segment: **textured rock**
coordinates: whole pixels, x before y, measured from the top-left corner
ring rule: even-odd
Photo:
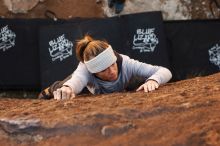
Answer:
[[[4,4],[7,6],[8,10],[14,13],[27,13],[28,10],[30,10],[37,5],[39,1],[41,2],[45,0],[4,0]]]
[[[220,13],[219,9],[215,3],[213,2],[216,1],[220,4],[219,0],[152,0],[126,0],[125,6],[124,9],[119,15],[124,14],[129,14],[142,12],[151,11],[161,11],[163,16],[164,21],[165,20],[179,20],[198,19],[207,19],[218,18],[220,17]],[[103,0],[103,6],[104,14],[109,17],[115,16],[118,14],[115,14],[114,8],[112,9],[108,7],[108,0]]]
[[[45,16],[45,12],[48,10],[49,10],[55,13],[57,17],[57,18],[68,19],[76,17],[88,17],[92,18],[97,17],[103,17],[103,12],[100,4],[96,4],[95,0],[44,0],[44,2],[40,3],[37,2],[41,0],[36,0],[36,4],[38,4],[31,10],[27,12],[29,13],[22,13],[24,14],[19,13],[15,14],[16,13],[10,13],[4,3],[5,2],[0,3],[0,17],[9,18],[26,18],[24,19],[31,18],[48,18]],[[27,2],[33,0],[26,0]],[[13,0],[9,0],[10,3]]]
[[[188,9],[189,7],[183,3],[182,4],[181,0],[145,0],[127,0],[125,5],[124,9],[121,14],[126,14],[142,12],[149,11],[162,11],[163,13],[163,18],[167,20],[170,19],[174,20],[177,19],[191,19],[191,14],[189,10]],[[114,9],[111,9],[107,7],[108,0],[104,0],[104,11],[105,13],[108,17],[115,16]],[[190,4],[190,1],[189,2]]]
[[[219,9],[216,4],[210,2],[218,1],[219,4],[219,0],[152,0],[126,0],[125,8],[119,15],[123,14],[127,14],[140,12],[151,11],[158,11],[158,10],[162,11],[163,16],[165,20],[201,19],[208,19],[219,18],[220,13]],[[102,17],[106,16],[110,17],[116,15],[114,12],[114,9],[109,9],[107,5],[107,0],[97,0],[101,2],[96,3],[96,0],[47,0],[43,3],[39,4],[33,9],[27,13],[23,14],[16,14],[8,13],[8,8],[7,10],[3,3],[0,3],[0,17],[3,18],[45,18],[45,11],[50,10],[56,14],[58,18],[68,19],[76,17]],[[7,2],[11,2],[13,0],[7,0]]]
[[[116,123],[118,124],[111,125],[107,125],[103,127],[102,128],[101,132],[103,136],[113,136],[125,133],[127,133],[130,129],[136,127],[131,123],[122,124]]]
[[[129,146],[139,145],[168,146],[203,146],[207,145],[216,146],[220,146],[220,73],[209,76],[196,78],[168,84],[162,86],[157,90],[149,93],[137,92],[118,93],[95,96],[88,96],[82,95],[72,100],[59,101],[49,100],[0,98],[0,145],[54,145],[68,145],[85,146],[89,145],[108,146],[114,145]]]

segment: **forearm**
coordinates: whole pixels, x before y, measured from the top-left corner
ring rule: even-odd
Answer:
[[[89,73],[86,67],[83,63],[79,63],[78,67],[77,68],[71,76],[72,77],[68,79],[70,80],[68,80],[62,85],[68,86],[76,93],[74,94],[79,94],[82,90],[85,86],[86,87],[87,84],[89,79]]]
[[[158,84],[163,84],[168,82],[172,77],[172,75],[169,69],[163,67],[159,67],[159,68],[154,74],[150,76],[147,80],[151,80],[150,79],[154,80],[158,82]]]
[[[67,86],[71,88],[75,95],[80,93],[85,86],[85,84],[80,80],[76,78],[72,79],[74,78],[71,79],[67,81],[62,85]]]

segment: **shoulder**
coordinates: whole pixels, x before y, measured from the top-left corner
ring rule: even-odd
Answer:
[[[122,54],[119,55],[122,57],[123,61],[127,61],[131,59],[129,56]]]
[[[81,62],[79,62],[78,67],[78,68],[82,68],[83,69],[88,70],[85,64]]]
[[[81,62],[80,61],[75,71],[76,72],[85,74],[89,74],[89,72],[85,64]]]
[[[123,54],[120,54],[122,58],[122,68],[131,68],[133,63],[134,59],[132,59],[128,56]]]
[[[129,65],[130,63],[130,66],[132,62],[132,64],[135,63],[140,62],[138,60],[131,58],[128,56],[123,54],[119,54],[122,56],[124,66],[125,65]]]

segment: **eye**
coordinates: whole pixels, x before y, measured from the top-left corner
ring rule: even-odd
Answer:
[[[110,66],[114,66],[116,64],[114,63]]]
[[[105,72],[108,68],[106,69],[99,72],[101,73]]]

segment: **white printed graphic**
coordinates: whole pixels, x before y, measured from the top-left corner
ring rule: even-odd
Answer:
[[[15,46],[15,42],[16,34],[9,29],[8,25],[7,25],[3,27],[2,27],[0,31],[0,50],[6,51],[8,49],[14,46]]]
[[[220,70],[220,47],[217,43],[216,45],[212,47],[212,48],[208,50],[209,54],[209,58],[210,62],[214,64],[219,67]]]
[[[141,53],[142,52],[152,52],[154,51],[156,47],[159,42],[159,41],[155,33],[155,28],[150,28],[148,29],[137,29],[135,36],[134,34],[133,44],[133,48],[134,50],[139,49]]]
[[[54,39],[49,42],[50,47],[49,48],[50,56],[52,57],[52,61],[54,61],[58,59],[61,61],[62,61],[66,58],[72,55],[72,51],[73,43],[67,39],[66,39],[64,34],[58,37],[59,38]]]

